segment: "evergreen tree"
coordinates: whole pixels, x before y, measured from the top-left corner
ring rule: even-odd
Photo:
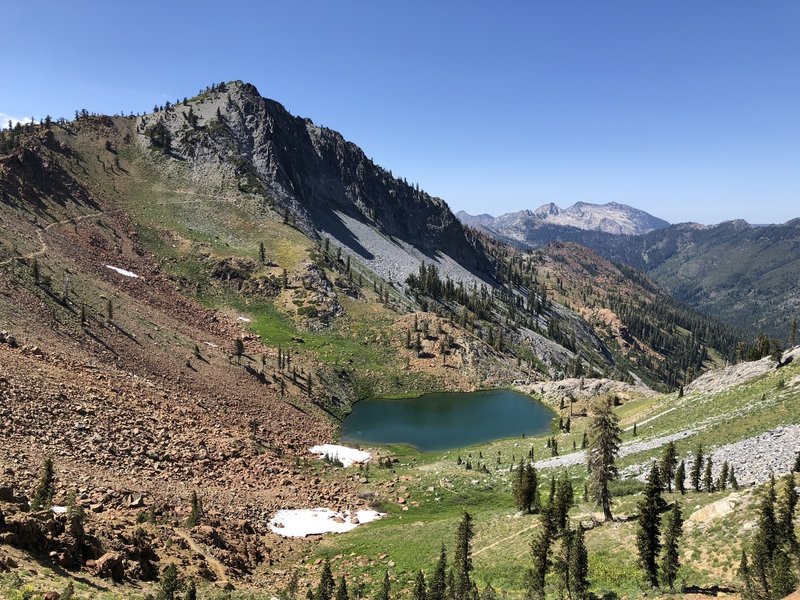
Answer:
[[[198,498],[196,491],[192,491],[191,502],[190,506],[191,506],[190,514],[187,519],[186,526],[190,528],[194,527],[199,524],[202,513],[202,508],[200,500]]]
[[[447,564],[446,549],[443,543],[438,561],[434,572],[429,581],[428,600],[445,600],[446,596],[446,580]]]
[[[750,582],[754,593],[760,597],[771,598],[771,566],[775,551],[778,545],[778,535],[775,517],[775,491],[774,478],[771,478],[763,493],[759,509],[758,527],[751,545],[752,562],[749,568]]]
[[[799,473],[800,473],[800,452],[798,452],[796,456],[794,466],[793,464],[792,472]]]
[[[570,554],[570,566],[569,566],[573,597],[574,600],[584,600],[587,596],[589,584],[588,577],[588,555],[585,544],[583,528],[579,526],[572,536],[572,550]]]
[[[335,600],[349,600],[349,595],[348,591],[345,577],[341,575],[335,594]]]
[[[456,542],[456,546],[454,554],[455,580],[456,586],[455,590],[456,600],[467,600],[472,587],[470,577],[470,573],[473,568],[471,557],[471,543],[474,534],[471,515],[465,511],[457,529]]]
[[[574,533],[569,529],[565,529],[560,536],[560,543],[553,564],[553,568],[559,580],[559,586],[561,590],[565,591],[568,598],[572,598],[572,587],[570,567],[572,561],[571,556],[573,548],[573,541]]]
[[[685,468],[685,463],[682,459],[676,470],[674,484],[676,492],[679,492],[683,495],[685,492],[685,479],[686,475]]]
[[[190,580],[187,586],[186,591],[184,596],[184,600],[197,600],[197,594],[196,585],[194,580]]]
[[[794,527],[794,520],[798,499],[793,474],[789,473],[784,476],[781,481],[780,495],[777,500],[776,509],[776,528],[779,541],[789,550],[794,552],[799,549]]]
[[[243,340],[240,338],[236,338],[234,341],[234,354],[237,359],[237,363],[241,363],[240,362],[245,350]]]
[[[721,491],[725,491],[727,487],[729,476],[729,465],[727,461],[724,461],[722,466],[718,480],[717,488]]]
[[[701,476],[704,460],[702,446],[698,445],[695,451],[691,474],[691,483],[695,493],[700,491]]]
[[[644,495],[638,506],[639,514],[636,533],[637,546],[640,563],[653,587],[658,586],[658,573],[657,560],[660,549],[660,520],[659,510],[661,502],[661,490],[658,467],[654,461],[651,469]]]
[[[30,506],[32,510],[43,510],[51,507],[55,493],[55,476],[53,462],[49,457],[44,460],[41,473],[40,478],[34,491]]]
[[[736,478],[734,466],[730,465],[728,479],[732,489],[738,492],[739,486],[738,482]]]
[[[157,596],[157,600],[176,600],[181,586],[176,566],[174,564],[165,567],[161,574],[159,581],[159,591]]]
[[[666,486],[668,492],[672,492],[672,483],[675,477],[675,474],[678,462],[677,455],[677,451],[674,443],[671,440],[665,447],[661,457],[660,468],[660,477],[662,484]]]
[[[669,514],[666,526],[666,530],[664,538],[664,549],[660,567],[661,580],[663,584],[669,586],[670,590],[674,592],[674,585],[680,565],[679,559],[680,555],[678,544],[682,533],[683,520],[680,505],[676,502]]]
[[[609,489],[609,483],[617,477],[616,457],[619,451],[620,437],[621,432],[618,423],[618,418],[612,409],[611,399],[602,399],[593,406],[593,415],[588,429],[591,439],[587,455],[587,464],[589,488],[593,498],[603,509],[605,520],[609,521],[613,519],[611,508],[611,495]]]
[[[388,571],[385,571],[383,580],[381,588],[376,596],[376,600],[390,600],[391,586]]]
[[[425,579],[423,572],[420,569],[417,573],[413,593],[413,600],[427,600],[426,586]]]
[[[781,549],[776,549],[770,569],[769,581],[772,597],[778,599],[784,598],[788,596],[798,588],[798,581],[797,577],[793,572],[793,567],[792,562],[787,554]]]
[[[705,491],[710,493],[714,491],[713,475],[712,474],[713,462],[711,456],[709,456],[706,461],[705,470],[703,480],[703,486]]]
[[[555,524],[556,531],[561,532],[566,529],[568,522],[568,513],[574,502],[574,494],[571,482],[567,479],[566,474],[559,479],[556,490],[551,517]]]
[[[323,568],[320,576],[320,580],[314,596],[314,600],[332,600],[334,596],[336,586],[329,563],[326,560],[323,564]]]
[[[266,264],[266,254],[265,247],[263,242],[262,240],[259,244],[259,259],[262,264]]]
[[[544,600],[545,596],[545,578],[550,565],[550,560],[549,555],[552,542],[552,535],[549,527],[545,522],[545,526],[541,528],[535,536],[531,544],[532,566],[528,573],[528,591],[526,597],[532,600]],[[550,512],[548,507],[546,512]]]

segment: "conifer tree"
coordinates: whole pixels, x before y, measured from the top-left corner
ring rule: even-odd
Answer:
[[[590,442],[587,454],[587,464],[589,487],[592,496],[597,503],[602,506],[606,522],[614,518],[611,511],[611,495],[609,489],[609,483],[617,477],[616,457],[619,451],[620,437],[621,432],[618,423],[618,418],[613,411],[610,399],[602,399],[593,406],[593,415],[588,430],[590,434]]]
[[[657,560],[660,549],[660,518],[659,511],[661,500],[661,486],[659,480],[659,471],[655,461],[651,468],[643,498],[638,505],[639,514],[636,533],[636,540],[640,563],[646,574],[650,583],[655,588],[658,584],[658,571]]]
[[[730,465],[728,479],[732,489],[735,491],[739,491],[739,485],[735,473],[734,465]]]
[[[196,491],[192,491],[190,507],[190,513],[186,523],[186,527],[192,528],[199,524],[202,513],[202,508],[201,503],[197,495]]]
[[[417,573],[413,593],[413,600],[427,600],[426,585],[424,575],[420,569]]]
[[[679,559],[680,555],[678,544],[682,533],[683,520],[680,505],[676,502],[669,514],[667,521],[664,542],[663,554],[660,567],[661,581],[666,585],[674,592],[674,585],[680,565]]]
[[[181,584],[176,566],[173,564],[164,568],[159,579],[159,591],[157,596],[157,600],[176,600],[178,592],[180,591]]]
[[[457,529],[456,542],[456,546],[454,554],[455,579],[456,586],[455,590],[456,600],[467,600],[472,587],[470,577],[470,573],[473,567],[471,557],[471,547],[472,539],[474,534],[471,515],[465,511]]]
[[[793,466],[792,472],[796,473],[800,473],[800,452],[798,452],[796,456],[794,465]]]
[[[345,577],[342,575],[340,578],[335,594],[335,600],[349,600],[349,595],[348,591]]]
[[[752,561],[749,567],[750,584],[754,593],[760,597],[771,598],[771,566],[778,540],[777,529],[775,518],[775,490],[774,477],[771,477],[770,481],[764,490],[759,509],[758,528],[751,544],[751,551]]]
[[[714,491],[713,475],[712,474],[713,462],[711,456],[709,456],[706,461],[705,470],[703,480],[703,487],[705,491],[710,493]]]
[[[675,477],[678,462],[677,457],[677,451],[674,444],[671,440],[667,445],[662,453],[660,465],[660,478],[662,485],[666,485],[667,491],[672,493],[672,483]]]
[[[698,445],[695,451],[691,474],[691,484],[695,492],[700,492],[701,476],[704,460],[702,446]]]
[[[55,493],[55,476],[52,458],[46,457],[43,463],[42,470],[30,504],[32,510],[38,510],[49,509],[52,504]]]
[[[568,522],[568,513],[574,502],[574,494],[571,482],[567,478],[565,474],[558,482],[551,516],[555,524],[556,532],[561,532],[566,529]]]
[[[445,600],[446,596],[446,580],[447,564],[446,549],[443,543],[442,545],[438,561],[434,572],[429,581],[428,600]]]
[[[680,492],[682,495],[685,494],[685,479],[686,475],[685,468],[685,463],[682,459],[676,470],[675,477],[674,486],[676,492]]]
[[[725,491],[727,487],[729,476],[729,465],[726,459],[723,463],[720,473],[718,481],[717,488],[721,491]]]
[[[266,252],[265,247],[263,242],[262,240],[259,244],[259,259],[262,264],[266,264]]]
[[[391,586],[388,571],[385,571],[383,580],[382,585],[376,597],[376,600],[390,600]]]
[[[528,589],[526,597],[535,600],[544,600],[545,596],[545,578],[550,565],[550,560],[549,555],[552,542],[552,534],[549,527],[545,522],[543,527],[536,534],[531,544],[532,566],[528,573]],[[542,520],[546,521],[547,514]],[[545,512],[550,512],[549,507]]]
[[[782,478],[781,483],[780,494],[777,499],[776,510],[776,528],[779,541],[790,551],[795,552],[799,549],[794,527],[794,520],[796,509],[798,502],[798,495],[796,491],[793,474],[789,473]]]
[[[320,580],[316,592],[314,596],[315,600],[333,600],[335,589],[335,583],[329,562],[325,560],[320,577]]]
[[[579,526],[572,536],[572,550],[570,554],[570,566],[569,566],[573,600],[584,600],[587,596],[589,584],[588,577],[588,553],[585,545],[583,528]]]

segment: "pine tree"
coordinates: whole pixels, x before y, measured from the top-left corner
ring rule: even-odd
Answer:
[[[792,562],[787,554],[781,549],[776,549],[770,568],[769,579],[769,585],[773,598],[780,599],[788,596],[798,588],[798,581],[797,577],[793,572],[793,567]]]
[[[735,474],[735,470],[732,464],[729,469],[729,474],[728,479],[732,489],[735,491],[739,491],[739,485]]]
[[[202,513],[202,508],[200,500],[198,498],[196,491],[192,491],[190,515],[187,519],[186,526],[192,528],[199,524]]]
[[[700,491],[701,476],[704,460],[702,446],[698,445],[695,451],[694,459],[691,472],[691,483],[695,493]]]
[[[568,520],[568,513],[574,502],[574,494],[571,482],[564,476],[557,482],[556,492],[554,500],[552,515],[557,532],[562,532],[567,528]]]
[[[390,600],[391,586],[388,571],[385,571],[383,580],[381,588],[376,596],[376,600]]]
[[[585,544],[583,528],[579,526],[572,536],[572,550],[570,554],[570,564],[569,569],[573,595],[573,600],[584,600],[587,596],[589,584],[588,577],[588,555]]]
[[[666,446],[662,454],[660,465],[660,477],[662,484],[665,484],[668,492],[672,492],[672,483],[675,477],[675,474],[678,462],[677,457],[677,451],[674,443],[671,440]]]
[[[197,600],[197,593],[195,581],[192,578],[187,585],[186,591],[184,596],[184,600]]]
[[[794,466],[793,464],[792,472],[796,473],[800,473],[800,452],[798,452],[796,456]]]
[[[572,597],[572,585],[570,573],[571,555],[573,548],[573,532],[569,529],[565,529],[560,536],[560,541],[553,564],[553,568],[559,580],[559,587],[566,592],[568,598]]]
[[[545,521],[545,526],[541,528],[535,536],[531,544],[532,566],[528,573],[528,591],[526,597],[535,600],[544,600],[545,596],[545,578],[550,565],[550,560],[549,556],[552,543],[552,535],[550,530]],[[550,512],[548,507],[546,512]]]
[[[474,534],[471,515],[465,511],[457,529],[456,542],[456,546],[454,554],[454,563],[456,582],[456,600],[467,600],[470,591],[472,587],[470,577],[470,573],[473,568],[471,557],[471,543]]]
[[[680,565],[679,559],[680,555],[678,545],[682,532],[683,520],[681,510],[679,505],[676,501],[668,517],[664,539],[664,549],[660,567],[661,580],[663,584],[669,586],[670,590],[674,592],[674,585]]]
[[[333,600],[335,589],[335,584],[330,565],[328,561],[324,561],[323,568],[320,576],[320,580],[314,596],[315,600]]]
[[[724,461],[722,466],[718,480],[717,488],[721,491],[725,491],[727,487],[729,476],[729,465],[727,461]]]
[[[764,490],[759,509],[758,527],[751,546],[752,561],[749,570],[752,588],[760,597],[769,598],[771,594],[770,580],[771,576],[771,565],[778,542],[778,535],[775,517],[775,486],[774,477],[771,477],[770,481]]]
[[[798,542],[794,528],[794,520],[798,499],[793,475],[789,473],[782,478],[780,492],[776,505],[776,528],[779,541],[788,549],[792,551],[798,551]]]
[[[445,600],[446,594],[446,580],[447,564],[446,549],[443,543],[438,561],[434,572],[429,581],[428,600]]]
[[[637,546],[640,563],[653,587],[658,586],[658,573],[657,560],[660,549],[660,518],[659,511],[661,500],[660,494],[661,490],[658,467],[654,461],[651,469],[644,495],[638,506],[639,514],[636,535]]]
[[[263,242],[262,240],[259,244],[259,259],[262,264],[266,264],[266,252],[265,247]]]
[[[55,493],[55,476],[53,462],[49,457],[44,460],[40,477],[34,492],[30,505],[32,510],[38,510],[49,509],[52,504]]]
[[[674,484],[676,493],[680,491],[681,495],[685,494],[685,479],[686,475],[685,468],[685,463],[682,459],[676,470]]]
[[[620,437],[621,432],[618,423],[618,418],[613,411],[610,399],[602,399],[594,406],[592,419],[588,429],[591,440],[587,454],[587,467],[589,478],[589,488],[593,498],[603,509],[605,520],[610,522],[613,518],[611,510],[611,495],[609,489],[609,483],[617,477],[616,458],[619,451]]]
[[[426,586],[425,582],[425,578],[423,573],[420,569],[417,573],[413,593],[413,600],[427,600]]]
[[[335,600],[349,600],[349,595],[346,580],[344,576],[341,576],[335,593]]]
[[[706,461],[705,470],[703,480],[703,486],[705,491],[710,493],[714,491],[713,475],[712,474],[713,462],[711,457],[709,456]]]
[[[161,574],[159,581],[159,591],[157,596],[157,600],[176,600],[178,592],[180,591],[181,584],[175,564],[165,567]]]
[[[237,359],[237,363],[241,363],[240,362],[245,350],[243,340],[240,338],[236,338],[234,341],[234,354]]]

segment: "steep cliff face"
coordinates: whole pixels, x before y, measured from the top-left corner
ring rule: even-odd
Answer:
[[[141,118],[138,129],[145,144],[159,143],[154,130],[163,126],[170,133],[169,153],[192,163],[198,178],[221,185],[225,179],[234,178],[240,189],[263,193],[273,199],[276,210],[286,211],[300,229],[313,236],[331,237],[386,278],[403,281],[423,261],[440,263],[446,273],[459,281],[490,277],[491,266],[480,246],[465,230],[444,201],[414,187],[372,162],[358,146],[345,140],[338,132],[315,125],[311,120],[293,116],[279,103],[261,97],[253,85],[233,81],[185,102]]]

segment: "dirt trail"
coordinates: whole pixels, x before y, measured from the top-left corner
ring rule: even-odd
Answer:
[[[192,551],[197,554],[203,556],[205,561],[220,583],[226,583],[228,579],[225,566],[192,538],[190,534],[184,530],[176,528],[173,530],[177,535],[186,541]]]
[[[478,555],[514,538],[539,526],[541,524],[537,522],[512,534],[511,535],[496,541],[473,552],[472,555],[473,557]]]
[[[88,218],[98,217],[105,214],[102,210],[97,212],[83,215],[60,221],[56,221],[37,231],[37,237],[40,245],[40,249],[23,256],[15,256],[0,263],[0,266],[5,266],[19,260],[28,260],[42,256],[48,251],[48,245],[44,236],[51,228],[76,222]]]

